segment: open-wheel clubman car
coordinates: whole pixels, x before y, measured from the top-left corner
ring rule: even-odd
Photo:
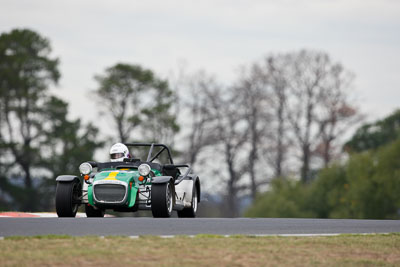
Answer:
[[[164,144],[144,143],[130,143],[125,145],[129,147],[149,147],[146,161],[129,157],[122,162],[84,162],[79,167],[81,177],[70,175],[62,175],[57,177],[56,202],[56,211],[59,217],[75,217],[78,209],[81,204],[85,206],[86,217],[103,217],[106,209],[122,212],[134,212],[140,210],[151,210],[154,217],[170,217],[173,210],[177,211],[178,217],[195,217],[200,199],[200,182],[199,177],[191,172],[191,166],[184,164],[174,164],[169,148]],[[166,163],[160,163],[161,158],[168,158]]]

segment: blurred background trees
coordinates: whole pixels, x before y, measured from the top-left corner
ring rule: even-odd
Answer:
[[[400,138],[384,143],[378,146],[359,153],[351,153],[349,158],[344,164],[336,163],[319,171],[315,180],[309,185],[305,185],[297,181],[289,180],[272,183],[271,190],[261,195],[246,212],[246,216],[267,217],[303,217],[328,218],[388,219],[399,219],[400,197],[398,193],[400,189]],[[356,140],[360,131],[370,124],[366,124],[358,130],[351,140]],[[375,130],[375,134],[384,134],[385,129]],[[397,112],[387,118],[393,117]]]
[[[105,115],[112,118],[116,130],[119,141],[123,143],[131,142],[132,138],[136,140],[144,139],[155,142],[163,142],[168,144],[172,144],[174,135],[179,129],[176,118],[171,109],[175,99],[174,93],[169,88],[168,81],[157,78],[151,70],[145,69],[138,65],[134,65],[119,63],[106,69],[104,75],[97,75],[95,78],[99,85],[98,89],[93,92],[97,97],[96,99],[100,110]]]
[[[398,218],[400,205],[399,193],[399,111],[379,121],[363,125],[349,138],[349,134],[365,117],[359,111],[353,90],[354,75],[340,63],[333,60],[325,52],[309,50],[269,55],[240,68],[236,79],[230,83],[219,81],[217,77],[204,71],[182,73],[179,82],[173,84],[172,77],[160,78],[152,70],[130,63],[118,63],[106,68],[104,72],[95,76],[98,87],[91,92],[91,100],[96,102],[100,116],[98,121],[85,125],[80,118],[68,119],[68,103],[50,93],[49,87],[57,84],[60,77],[57,58],[52,58],[49,40],[28,29],[18,29],[0,35],[0,210],[52,210],[55,178],[59,174],[76,173],[80,162],[94,159],[96,150],[106,151],[106,138],[111,142],[159,142],[171,145],[179,162],[191,163],[202,180],[204,191],[201,216],[236,216],[347,218]],[[111,130],[104,134],[97,128],[100,123],[107,123]]]
[[[218,167],[209,175],[219,182],[215,189],[222,185],[221,192],[225,199],[224,216],[235,217],[241,212],[240,204],[247,200],[253,201],[259,192],[268,190],[275,185],[274,179],[300,180],[302,184],[311,183],[323,167],[327,167],[332,160],[339,159],[342,154],[341,145],[344,141],[342,137],[361,117],[352,99],[352,85],[353,75],[339,63],[332,61],[328,55],[322,52],[301,50],[293,53],[272,55],[241,69],[238,79],[231,86],[198,86],[195,93],[197,98],[205,101],[197,102],[195,111],[204,110],[208,120],[202,120],[202,129],[212,129],[201,136],[208,142],[200,142],[207,153],[212,149],[213,161],[219,160]]]
[[[394,141],[400,137],[400,110],[397,110],[387,117],[377,121],[373,123],[366,123],[356,131],[354,135],[349,141],[345,143],[345,149],[350,152],[360,152],[372,149],[375,149],[386,144]]]
[[[65,172],[76,173],[76,164],[81,161],[93,157],[93,152],[101,143],[96,140],[97,130],[91,125],[82,125],[80,120],[67,120],[68,104],[62,100],[49,94],[49,87],[52,83],[56,84],[60,76],[57,58],[51,58],[51,46],[47,39],[32,31],[25,29],[21,30],[17,29],[0,35],[0,134],[1,152],[0,156],[1,180],[1,191],[0,204],[3,209],[38,210],[47,209],[52,206],[54,190],[54,177]]]

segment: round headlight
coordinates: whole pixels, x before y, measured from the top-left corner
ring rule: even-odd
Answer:
[[[86,162],[84,163],[83,163],[79,166],[79,170],[81,174],[86,175],[90,174],[92,172],[92,168],[91,164],[90,164]]]
[[[143,176],[147,176],[150,173],[151,169],[149,165],[147,164],[141,164],[138,168],[139,174]]]

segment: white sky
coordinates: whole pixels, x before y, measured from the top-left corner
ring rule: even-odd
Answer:
[[[0,0],[0,32],[26,27],[33,29],[51,40],[54,53],[61,61],[60,67],[62,78],[55,92],[70,103],[70,113],[73,118],[80,117],[87,121],[95,119],[98,113],[88,94],[88,90],[97,88],[92,76],[103,72],[105,68],[120,62],[140,64],[165,77],[172,71],[177,71],[180,60],[185,60],[192,70],[205,69],[227,84],[234,80],[236,69],[241,65],[250,63],[269,53],[295,51],[303,48],[323,50],[356,74],[355,88],[359,94],[360,106],[371,120],[387,115],[400,105],[400,1],[394,0],[281,0],[247,1],[237,0],[223,1],[213,0],[191,1],[122,0],[106,1],[102,0],[68,1],[44,0]]]

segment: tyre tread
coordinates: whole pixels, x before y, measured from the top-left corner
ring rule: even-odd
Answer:
[[[58,217],[75,217],[78,209],[74,210],[73,209],[73,205],[72,201],[73,193],[73,189],[76,183],[81,183],[79,182],[74,181],[72,182],[60,182],[57,184],[56,193],[56,210]]]

